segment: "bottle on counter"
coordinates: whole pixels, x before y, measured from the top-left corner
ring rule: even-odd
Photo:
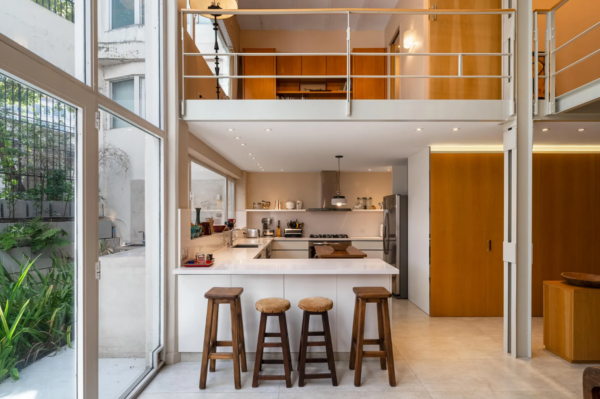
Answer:
[[[278,220],[277,229],[277,237],[281,237],[281,233],[280,220]]]

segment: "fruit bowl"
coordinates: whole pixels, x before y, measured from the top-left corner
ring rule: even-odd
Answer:
[[[568,284],[581,287],[594,288],[600,288],[600,275],[591,274],[583,273],[569,272],[565,272],[560,275],[565,279]]]

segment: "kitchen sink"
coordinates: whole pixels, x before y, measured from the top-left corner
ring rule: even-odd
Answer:
[[[235,245],[234,248],[257,248],[261,245],[257,244],[237,244],[239,245]]]

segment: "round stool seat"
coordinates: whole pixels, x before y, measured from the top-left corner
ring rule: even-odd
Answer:
[[[321,297],[308,297],[310,298],[305,298],[299,301],[298,306],[302,310],[315,313],[325,312],[331,310],[333,307],[333,301],[327,298]]]
[[[255,305],[256,310],[262,313],[270,313],[268,314],[282,313],[290,309],[291,306],[289,301],[285,299],[279,298],[267,298],[257,301]]]

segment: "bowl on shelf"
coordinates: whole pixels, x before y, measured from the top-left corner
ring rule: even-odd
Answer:
[[[568,284],[581,287],[592,288],[600,288],[600,275],[572,272],[565,272],[560,275],[565,279]]]
[[[329,244],[334,250],[335,251],[344,251],[350,246],[350,242],[341,242],[337,243],[333,243]]]

